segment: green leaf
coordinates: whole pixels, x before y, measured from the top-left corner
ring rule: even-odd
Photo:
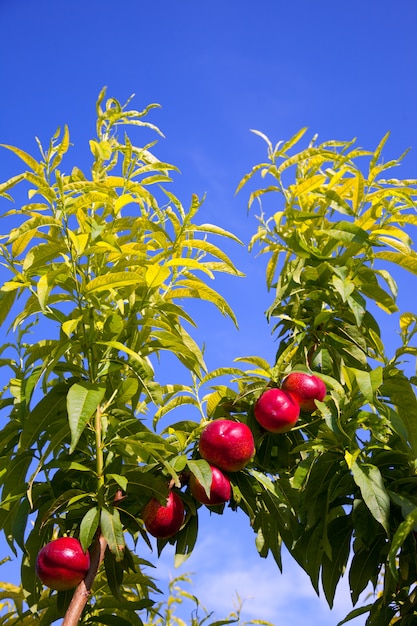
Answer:
[[[59,495],[43,515],[43,523],[47,520],[55,513],[64,507],[67,508],[72,504],[80,501],[91,495],[79,489],[72,488]]]
[[[328,538],[331,546],[332,558],[330,559],[326,553],[323,554],[322,573],[322,581],[323,587],[328,604],[332,608],[337,585],[345,570],[349,555],[352,530],[348,516],[343,515],[330,522],[327,529]]]
[[[154,425],[164,416],[169,412],[179,407],[179,406],[190,405],[194,406],[198,408],[199,407],[198,400],[192,396],[186,395],[180,395],[173,398],[159,407],[155,414],[154,419]]]
[[[117,398],[118,403],[126,403],[130,401],[133,396],[137,393],[139,384],[137,378],[126,378],[122,383],[118,391]]]
[[[398,527],[392,540],[392,541],[388,557],[390,571],[394,579],[397,580],[399,575],[397,558],[398,556],[398,552],[409,534],[413,531],[417,524],[417,508],[416,508],[408,514],[403,522]]]
[[[346,302],[349,296],[351,295],[355,288],[355,284],[351,281],[346,279],[342,280],[336,276],[332,276],[332,282],[336,290],[341,296],[343,302]]]
[[[195,231],[200,232],[205,232],[217,235],[231,239],[240,244],[242,244],[242,242],[237,236],[230,232],[216,225],[208,223],[206,223],[199,225],[194,225]]]
[[[52,424],[56,424],[58,420],[62,419],[67,417],[66,408],[66,396],[68,392],[68,383],[57,383],[44,398],[42,398],[29,414],[24,424],[20,440],[19,447],[25,450],[31,447],[34,442],[38,440],[41,433],[46,430]]]
[[[100,523],[101,531],[116,561],[121,561],[123,558],[125,543],[122,524],[121,524],[119,512],[115,507],[108,507],[101,510]]]
[[[211,469],[209,464],[206,460],[202,459],[194,460],[190,459],[187,464],[189,468],[192,473],[201,484],[206,492],[207,497],[210,497],[211,484],[213,478]]]
[[[200,262],[194,259],[185,257],[175,257],[165,262],[164,267],[168,268],[171,267],[183,267],[189,270],[198,270],[203,272],[208,275],[212,279],[214,279],[214,275],[212,271],[206,267],[206,264]]]
[[[381,140],[378,145],[371,158],[369,166],[369,176],[372,177],[372,173],[376,165],[384,147],[390,135],[390,132],[387,132]]]
[[[70,454],[73,452],[87,423],[96,411],[104,397],[105,391],[105,387],[92,383],[82,382],[73,384],[70,388],[67,395],[67,409],[69,424],[71,432],[71,441]]]
[[[94,507],[87,512],[81,521],[80,526],[80,530],[79,537],[83,550],[86,551],[91,545],[95,535],[100,523],[100,510],[98,507]]]
[[[178,533],[174,560],[174,564],[176,568],[181,566],[190,556],[194,548],[197,539],[198,531],[198,519],[197,515],[191,515],[190,518],[181,531]]]
[[[61,163],[63,155],[67,152],[70,144],[70,139],[68,126],[65,124],[61,142],[59,144],[54,157],[51,164],[51,169],[55,169]],[[60,129],[58,129],[57,134],[60,133]]]
[[[353,605],[356,604],[361,594],[365,589],[370,581],[375,585],[379,574],[381,563],[381,552],[386,541],[379,539],[368,545],[363,545],[353,556],[349,572],[349,581]]]
[[[355,609],[349,612],[349,613],[342,621],[338,622],[337,626],[341,626],[345,624],[355,618],[365,614],[365,613],[369,613],[370,610],[373,605],[372,604],[368,604],[368,605],[361,607]]]
[[[309,193],[319,188],[326,182],[327,176],[322,174],[318,174],[301,180],[295,185],[290,187],[291,192],[295,197],[299,196],[303,194]]]
[[[142,471],[140,467],[133,470],[129,470],[126,474],[128,480],[129,494],[134,494],[136,497],[148,499],[154,497],[158,498],[161,502],[166,502],[168,491],[166,481],[161,477],[156,477],[149,473]]]
[[[11,196],[7,196],[6,191],[13,187],[17,184],[24,180],[25,176],[24,174],[21,174],[14,176],[9,179],[3,183],[0,184],[0,195],[11,198],[9,197]]]
[[[163,265],[160,265],[156,263],[148,266],[145,273],[145,279],[147,284],[149,288],[156,288],[161,286],[170,275],[170,271],[167,266],[167,264]]]
[[[4,323],[15,301],[17,292],[15,291],[10,291],[5,292],[0,290],[0,327]]]
[[[30,236],[31,239],[38,232],[39,228],[47,226],[54,226],[60,228],[61,226],[61,222],[52,216],[35,215],[37,216],[32,217],[19,226],[11,230],[9,236],[8,243],[14,243],[24,236]],[[18,252],[21,253],[25,249],[20,246]],[[43,232],[38,233],[44,238],[46,238]],[[30,239],[25,239],[26,244],[29,243]]]
[[[206,367],[201,353],[199,348],[192,338],[186,333],[185,329],[181,329],[182,337],[167,331],[153,331],[152,334],[153,337],[152,346],[160,350],[167,350],[171,352],[190,370],[194,372],[199,376],[201,375],[200,368],[205,371]]]
[[[351,222],[342,221],[336,223],[334,227],[330,229],[322,229],[321,232],[346,244],[356,243],[363,244],[367,243],[369,239],[368,233],[363,229]]]
[[[382,383],[382,368],[377,368],[373,377],[370,372],[351,367],[347,369],[354,375],[356,382],[360,391],[363,395],[366,400],[373,403],[375,398],[375,393],[378,388]]]
[[[370,464],[353,461],[351,469],[354,480],[361,492],[363,500],[373,516],[383,527],[389,536],[389,527],[390,499],[385,487],[380,471],[376,466]]]
[[[119,487],[124,491],[128,490],[127,489],[128,481],[126,477],[122,475],[113,473],[109,473],[105,476],[110,480],[114,480]]]
[[[154,374],[150,363],[138,353],[119,341],[112,340],[110,341],[97,342],[101,345],[107,346],[116,350],[122,352],[131,357],[136,361],[141,364],[146,372],[150,375]]]
[[[376,304],[383,310],[388,313],[393,313],[398,311],[398,308],[392,296],[383,289],[377,284],[371,284],[368,282],[361,282],[358,286],[359,291],[369,298],[375,301]]]
[[[123,567],[120,559],[117,560],[112,552],[106,549],[104,563],[106,572],[106,576],[108,584],[113,595],[119,602],[122,602],[123,598],[120,587],[123,581]]]
[[[414,457],[417,457],[417,421],[415,417],[417,414],[417,399],[413,388],[409,380],[403,375],[385,377],[381,391],[384,396],[390,399],[395,406],[399,417],[405,425],[408,435],[409,441]]]

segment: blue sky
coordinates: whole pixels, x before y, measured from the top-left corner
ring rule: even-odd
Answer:
[[[200,218],[233,230],[246,244],[257,225],[253,214],[247,215],[245,193],[233,195],[240,178],[265,156],[263,142],[249,131],[256,128],[269,136],[274,143],[307,126],[309,138],[317,132],[320,140],[358,138],[358,144],[372,150],[388,130],[392,134],[384,152],[386,159],[395,158],[407,148],[412,148],[397,176],[416,177],[417,163],[417,36],[417,3],[413,0],[288,1],[274,0],[237,0],[139,2],[132,0],[74,0],[65,3],[48,0],[0,0],[0,143],[11,143],[36,154],[35,134],[46,144],[58,126],[69,125],[73,145],[69,160],[82,166],[88,159],[88,139],[94,134],[95,102],[100,89],[107,84],[108,95],[124,101],[135,92],[134,106],[140,108],[153,101],[163,105],[149,118],[165,132],[155,151],[161,159],[176,164],[183,173],[175,178],[175,191],[186,203],[191,193],[208,194]],[[224,517],[205,515],[197,551],[182,570],[195,572],[193,590],[219,618],[231,607],[235,590],[243,597],[254,596],[245,603],[244,616],[267,619],[277,624],[297,624],[308,612],[310,625],[334,626],[350,607],[345,585],[332,612],[312,592],[303,573],[286,558],[282,577],[272,562],[259,559],[245,519],[230,512]],[[208,307],[196,306],[200,327],[197,339],[206,342],[209,367],[229,365],[236,356],[257,354],[273,361],[276,346],[263,316],[272,296],[266,294],[263,262],[234,244],[228,251],[247,277],[241,284],[226,278],[217,283],[237,313],[241,331]],[[17,172],[20,165],[12,155],[0,153],[1,181]],[[401,310],[414,308],[414,291],[400,291],[407,278],[399,273]],[[380,316],[387,343],[394,342],[397,319]],[[160,563],[161,576],[175,575],[168,553]],[[0,569],[3,579],[16,574],[11,564]]]

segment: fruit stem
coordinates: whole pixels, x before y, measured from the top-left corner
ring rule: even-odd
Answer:
[[[91,593],[91,589],[98,570],[104,559],[106,548],[107,550],[107,542],[101,533],[91,554],[90,567],[84,580],[80,582],[75,591],[69,606],[65,614],[62,626],[76,626],[79,622],[82,613]]]

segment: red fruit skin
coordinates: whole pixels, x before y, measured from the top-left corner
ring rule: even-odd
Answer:
[[[63,537],[52,541],[41,548],[37,556],[35,568],[36,574],[43,584],[51,589],[59,591],[63,591],[75,588],[85,577],[90,566],[90,557],[88,552],[84,552],[79,541],[72,537]]]
[[[161,504],[158,499],[152,498],[145,507],[142,514],[142,518],[147,531],[153,536],[157,538],[170,538],[178,532],[184,521],[184,505],[182,500],[175,492],[170,491],[168,495],[166,505]]]
[[[221,504],[230,500],[231,494],[231,487],[229,478],[218,468],[214,466],[211,466],[212,478],[210,490],[210,497],[208,497],[204,488],[198,479],[193,475],[190,476],[190,487],[193,497],[201,503],[209,506]]]
[[[301,410],[311,413],[316,410],[315,400],[323,401],[327,391],[324,383],[319,377],[300,372],[291,372],[284,380],[281,386],[281,388],[291,394],[296,399],[300,406]]]
[[[235,472],[239,471],[245,467],[252,457],[255,451],[254,439],[251,430],[246,424],[225,419],[217,419],[207,424],[208,425],[202,431],[199,442],[199,449],[201,456],[211,464],[227,472]]]
[[[292,429],[298,419],[300,411],[299,405],[292,395],[278,388],[272,388],[265,391],[259,398],[255,404],[254,409],[255,418],[262,427],[269,432],[276,433],[285,433]]]

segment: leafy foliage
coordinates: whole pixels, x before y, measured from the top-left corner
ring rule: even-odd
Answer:
[[[175,167],[156,159],[151,145],[136,148],[126,134],[120,142],[117,127],[128,124],[159,132],[145,118],[154,105],[138,112],[101,93],[97,105],[97,138],[91,141],[92,165],[88,176],[75,166],[67,176],[58,169],[70,145],[68,128],[56,134],[39,160],[17,148],[5,146],[24,162],[27,170],[0,185],[0,193],[9,201],[13,188],[27,187],[30,202],[5,214],[17,224],[1,240],[2,263],[8,275],[0,290],[0,323],[11,323],[12,341],[3,346],[0,364],[10,377],[0,399],[0,408],[8,418],[0,435],[1,492],[0,525],[13,551],[22,550],[22,581],[27,609],[18,604],[18,625],[31,615],[46,621],[64,614],[69,598],[44,593],[33,572],[38,549],[56,535],[78,535],[84,548],[94,550],[98,537],[104,537],[108,550],[93,586],[94,602],[86,606],[81,623],[143,623],[138,612],[150,609],[156,583],[141,570],[144,563],[126,545],[127,534],[139,550],[141,541],[151,544],[140,514],[151,496],[165,502],[169,489],[176,489],[188,511],[180,532],[170,539],[157,539],[158,553],[169,543],[175,544],[176,565],[185,561],[197,541],[199,507],[186,484],[192,472],[209,492],[211,472],[198,455],[198,437],[207,419],[228,417],[250,425],[257,449],[249,466],[230,476],[233,494],[229,506],[247,514],[262,558],[271,553],[280,569],[283,543],[332,607],[339,578],[347,572],[354,606],[369,584],[380,591],[373,603],[353,610],[342,623],[368,612],[368,625],[411,624],[416,617],[417,442],[415,376],[407,374],[404,360],[416,357],[417,316],[412,311],[399,314],[401,346],[388,356],[375,313],[398,314],[396,282],[389,269],[393,265],[416,275],[417,265],[410,232],[416,224],[417,181],[389,178],[388,172],[403,158],[383,163],[382,154],[387,135],[372,153],[356,147],[354,142],[313,142],[296,152],[306,129],[274,147],[266,136],[267,161],[255,166],[237,188],[251,187],[249,206],[259,201],[258,228],[249,245],[267,256],[266,282],[274,296],[266,315],[279,342],[274,364],[258,356],[239,357],[235,365],[208,372],[200,349],[189,330],[196,324],[184,304],[190,297],[206,300],[236,323],[235,315],[221,294],[207,284],[219,272],[241,275],[214,238],[239,240],[216,225],[195,222],[202,201],[193,196],[187,209],[167,187]],[[295,428],[281,435],[264,432],[254,418],[253,405],[266,388],[278,385],[293,370],[317,374],[325,382],[328,394],[312,414],[303,413]],[[190,377],[189,383],[160,384],[154,366],[164,352],[172,353]],[[159,422],[183,407],[195,409],[198,418],[172,422],[159,433]],[[45,326],[47,338],[30,343],[28,333]],[[269,184],[256,188],[258,175]],[[221,515],[224,504],[211,509]]]
[[[120,143],[116,131],[119,125],[138,125],[152,131],[158,130],[144,119],[153,105],[140,112],[121,105],[101,92],[97,105],[97,138],[89,143],[93,159],[89,176],[74,166],[68,176],[59,169],[70,144],[68,128],[56,133],[47,150],[40,146],[41,160],[11,146],[4,146],[22,160],[27,170],[2,184],[1,195],[12,202],[11,191],[18,185],[28,186],[29,203],[4,213],[16,224],[1,240],[2,263],[8,275],[1,288],[3,324],[10,320],[16,341],[4,346],[0,365],[11,374],[10,383],[3,389],[0,407],[8,417],[1,434],[2,500],[0,522],[12,550],[23,549],[22,578],[32,612],[39,605],[41,589],[33,570],[38,549],[57,533],[79,535],[85,550],[92,545],[98,532],[103,533],[109,549],[105,563],[108,574],[115,571],[109,588],[120,598],[119,588],[133,562],[126,559],[125,531],[137,542],[140,537],[150,543],[139,514],[150,497],[166,498],[170,482],[179,491],[186,458],[200,421],[186,423],[165,437],[147,426],[148,412],[165,405],[176,392],[190,400],[189,385],[163,385],[155,377],[154,364],[164,352],[171,353],[191,376],[193,385],[207,372],[202,352],[187,329],[196,325],[183,304],[189,297],[205,300],[236,322],[227,301],[207,283],[220,271],[240,276],[230,258],[210,239],[219,238],[239,239],[216,225],[195,223],[201,201],[194,195],[188,209],[167,188],[174,166],[159,161],[151,152],[152,145],[134,146],[126,134]],[[177,538],[179,549],[189,551],[196,537],[191,520]],[[34,327],[44,330],[46,338],[32,343],[27,337]],[[144,575],[140,583],[145,590],[154,583]],[[195,516],[195,507],[190,506],[189,517]],[[28,520],[33,520],[33,529],[28,531]],[[192,402],[199,408],[195,393]]]
[[[258,544],[262,555],[270,550],[280,565],[278,535],[294,557],[307,572],[317,593],[321,585],[331,607],[339,579],[348,568],[353,604],[369,584],[383,589],[374,605],[352,611],[351,618],[369,610],[368,624],[412,623],[415,618],[416,542],[413,530],[416,526],[416,414],[415,376],[407,376],[403,369],[403,357],[416,357],[417,351],[412,343],[416,330],[416,315],[408,312],[399,316],[402,344],[392,356],[386,354],[378,323],[370,310],[373,303],[387,314],[397,312],[396,298],[398,289],[386,263],[394,263],[415,275],[415,255],[408,229],[417,224],[416,207],[417,181],[386,178],[388,170],[398,165],[401,159],[385,163],[380,159],[387,135],[373,153],[357,148],[353,142],[327,142],[317,146],[314,140],[305,148],[290,156],[289,152],[304,136],[305,128],[287,142],[274,147],[266,136],[269,161],[258,165],[240,182],[239,189],[252,182],[257,174],[274,182],[251,192],[248,205],[264,200],[272,204],[270,194],[281,196],[283,207],[268,214],[261,203],[258,228],[250,244],[268,256],[266,280],[275,297],[266,313],[280,341],[273,367],[255,356],[245,359],[250,368],[234,375],[239,389],[218,390],[209,402],[213,416],[228,411],[233,415],[247,414],[254,430],[253,405],[260,393],[269,385],[278,385],[290,371],[298,370],[319,375],[327,385],[328,395],[312,415],[303,415],[297,427],[287,434],[274,435],[259,432],[254,466],[272,480],[254,500],[253,493],[246,485],[247,512],[255,529],[261,534]],[[287,186],[291,167],[295,173]]]
[[[209,621],[214,614],[201,605],[197,597],[185,588],[185,583],[190,584],[192,581],[188,574],[176,577],[170,581],[167,598],[148,608],[146,616],[142,622],[136,617],[136,621],[131,622],[129,613],[128,619],[122,618],[123,612],[116,604],[112,607],[113,615],[108,615],[109,604],[103,608],[99,600],[97,607],[89,608],[89,615],[85,617],[82,623],[87,624],[97,623],[121,626],[134,623],[143,626],[187,626],[187,622],[177,615],[177,609],[183,605],[190,607],[190,619],[188,623],[192,626],[219,626],[229,624],[237,624],[237,626],[248,626],[255,625],[272,626],[272,624],[263,620],[242,621],[241,616],[243,601],[237,596],[237,608],[226,617],[219,620]],[[24,600],[23,592],[21,587],[0,582],[0,610],[7,610],[0,619],[0,624],[9,624],[11,619],[16,619],[20,615]],[[53,619],[53,613],[49,609],[53,607],[53,598],[46,599],[46,594],[42,599],[41,624],[49,624],[46,619]],[[31,615],[28,610],[21,624],[30,624]],[[146,600],[137,601],[137,605],[147,606]],[[100,589],[97,581],[95,589]],[[129,591],[128,595],[133,592]]]

